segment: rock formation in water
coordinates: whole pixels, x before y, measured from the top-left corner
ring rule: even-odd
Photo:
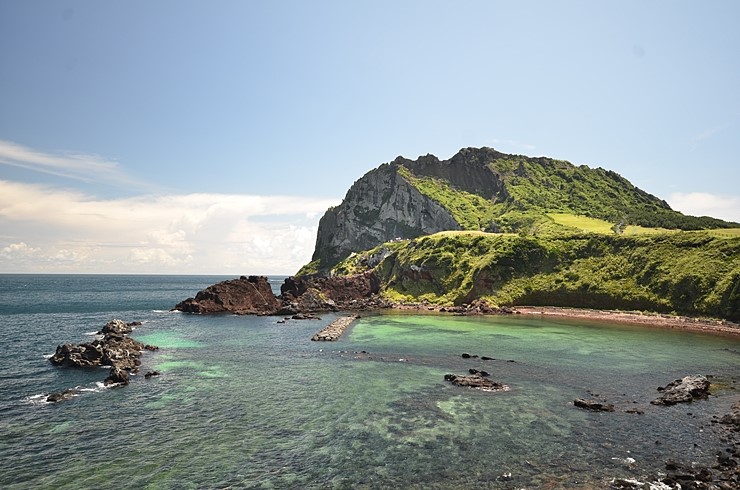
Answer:
[[[266,277],[262,276],[242,276],[238,279],[225,281],[213,285],[197,293],[195,298],[189,298],[176,305],[175,310],[191,313],[207,313],[230,312],[241,314],[274,314],[281,306],[280,301],[276,298]]]
[[[456,386],[472,388],[478,389],[483,391],[498,392],[511,390],[508,385],[490,380],[487,376],[485,376],[480,372],[476,372],[475,374],[467,375],[446,374],[443,379],[449,382]]]
[[[358,310],[387,307],[390,305],[378,296],[380,285],[373,273],[331,278],[319,277],[287,278],[281,288],[280,298],[275,296],[266,277],[260,276],[223,281],[198,292],[194,298],[189,298],[177,304],[174,309],[183,312],[205,314],[227,312],[237,314],[276,315],[290,315],[332,311],[341,309]]]
[[[674,381],[663,387],[657,388],[661,393],[660,397],[650,402],[655,405],[673,405],[679,403],[691,402],[698,399],[706,399],[709,394],[710,381],[704,376],[700,375],[691,375]]]
[[[111,366],[108,377],[103,381],[107,385],[124,385],[129,383],[129,373],[137,373],[141,363],[142,350],[157,350],[157,347],[142,343],[128,336],[132,331],[134,326],[141,325],[140,322],[125,323],[121,320],[115,319],[107,323],[98,333],[103,336],[91,342],[77,344],[67,343],[57,346],[55,353],[49,359],[51,363],[57,366],[82,368]],[[78,390],[66,390],[48,396],[46,401],[57,402],[66,400],[78,394]]]

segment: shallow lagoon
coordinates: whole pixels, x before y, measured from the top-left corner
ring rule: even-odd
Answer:
[[[116,486],[126,488],[603,488],[608,478],[653,476],[670,458],[709,463],[721,444],[711,415],[726,413],[739,394],[734,387],[740,375],[740,340],[671,330],[516,316],[470,317],[393,312],[363,317],[336,343],[311,343],[310,336],[335,317],[277,324],[275,317],[193,316],[166,312],[156,307],[120,311],[41,313],[2,315],[4,334],[11,324],[37,330],[39,335],[4,336],[3,340],[27,348],[2,361],[3,398],[0,407],[0,484],[3,488]],[[142,341],[160,345],[160,352],[145,353],[143,371],[158,369],[162,375],[145,381],[140,375],[127,388],[101,389],[96,384],[107,372],[54,369],[43,357],[62,341],[80,342],[112,316],[146,322],[133,334]],[[711,374],[720,388],[708,401],[670,407],[651,406],[657,387],[690,373]],[[464,373],[470,368],[481,368],[512,387],[510,392],[488,393],[454,387],[442,381],[445,373]],[[573,398],[596,395],[618,406],[615,413],[593,413],[572,407]],[[34,396],[74,386],[87,387],[90,391],[59,405],[43,404]],[[493,361],[461,358],[463,352],[493,357]],[[643,415],[624,413],[630,407],[645,411]]]

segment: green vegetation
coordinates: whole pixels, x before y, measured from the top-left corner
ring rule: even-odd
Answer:
[[[398,166],[398,172],[421,193],[438,202],[447,209],[463,229],[514,232],[533,234],[557,232],[560,227],[605,233],[609,231],[630,234],[654,233],[666,230],[701,230],[737,227],[738,223],[729,223],[715,218],[687,216],[672,210],[666,202],[636,187],[617,173],[600,168],[593,169],[586,166],[575,166],[568,162],[546,158],[534,158],[516,155],[505,155],[488,163],[488,168],[502,179],[505,190],[497,202],[456,188],[444,179],[414,175],[406,166]]]
[[[321,260],[320,259],[316,259],[303,266],[296,274],[298,276],[304,276],[318,274]]]
[[[414,175],[405,167],[399,165],[398,172],[422,194],[440,203],[445,207],[464,230],[479,230],[489,228],[494,217],[500,214],[501,206],[496,206],[493,202],[475,194],[454,188],[446,180],[427,177],[418,177]]]
[[[409,241],[387,244],[367,252],[356,254],[342,262],[334,272],[353,273],[373,269],[382,281],[384,294],[392,300],[425,301],[441,304],[463,304],[482,297],[497,305],[542,305],[647,310],[740,320],[740,238],[717,238],[706,232],[630,235],[582,233],[536,236],[444,232]]]

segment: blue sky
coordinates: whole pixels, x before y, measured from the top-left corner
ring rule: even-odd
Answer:
[[[454,2],[416,1],[131,1],[127,2],[6,0],[0,2],[0,272],[292,273],[311,257],[318,220],[326,207],[339,202],[351,184],[369,170],[400,155],[411,158],[430,153],[446,159],[465,146],[489,146],[505,152],[552,157],[613,170],[687,214],[706,214],[740,222],[740,30],[740,3],[733,1],[684,2],[676,1],[476,1]]]

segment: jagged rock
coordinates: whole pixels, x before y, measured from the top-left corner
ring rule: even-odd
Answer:
[[[275,314],[282,306],[280,302],[275,296],[266,277],[262,276],[251,276],[225,281],[212,285],[196,294],[195,298],[189,298],[177,304],[174,309],[190,313],[207,313],[230,312],[240,314]]]
[[[84,343],[78,345],[67,343],[57,346],[55,353],[50,359],[51,364],[76,367],[89,367],[102,365],[104,353],[98,341],[93,343]]]
[[[657,388],[662,393],[659,397],[651,402],[651,404],[658,405],[673,405],[677,403],[690,402],[696,399],[706,399],[709,394],[710,383],[706,377],[701,375],[693,375],[676,380],[664,387]]]
[[[479,389],[485,391],[509,391],[509,386],[499,382],[495,382],[479,374],[474,374],[469,376],[450,374],[446,374],[444,377],[445,381],[451,382],[455,386],[467,387]]]
[[[434,200],[422,194],[398,172],[399,165],[408,162],[400,158],[390,164],[384,164],[366,174],[352,185],[341,204],[328,210],[320,220],[313,260],[318,260],[329,267],[322,267],[321,273],[326,273],[330,267],[353,252],[370,249],[387,241],[397,238],[412,238],[445,230],[456,230],[461,228],[450,212]]]
[[[144,377],[146,378],[144,379],[149,379],[154,376],[158,376],[161,374],[157,371],[150,371],[146,373],[145,373]]]
[[[733,406],[730,413],[726,414],[720,418],[719,422],[726,425],[730,426],[732,430],[740,432],[740,402],[736,402]]]
[[[112,367],[108,376],[104,381],[105,385],[117,384],[121,385],[125,385],[129,384],[129,376],[128,371],[122,368],[118,367]]]
[[[129,334],[132,332],[136,322],[129,324],[119,319],[113,319],[106,324],[97,334],[115,334],[120,335]]]
[[[70,399],[79,394],[79,391],[75,389],[68,389],[60,392],[54,393],[47,396],[46,401],[52,403],[56,403]]]
[[[614,412],[615,408],[613,404],[606,403],[595,400],[578,398],[573,401],[574,406],[581,408],[587,409],[593,411],[599,411]]]
[[[102,339],[96,340],[90,343],[76,344],[66,343],[58,346],[55,353],[50,359],[53,364],[61,366],[76,367],[115,366],[128,369],[135,369],[140,363],[141,350],[145,348],[144,344],[126,336],[120,336],[113,334],[108,334]],[[149,346],[150,350],[155,347]]]

